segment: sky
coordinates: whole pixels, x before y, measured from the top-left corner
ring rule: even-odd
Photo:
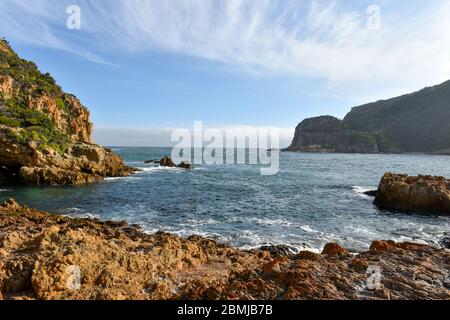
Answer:
[[[41,70],[52,74],[65,91],[75,94],[89,108],[95,127],[95,138],[98,143],[108,145],[171,146],[170,133],[177,128],[193,128],[194,121],[202,121],[207,128],[280,128],[281,146],[287,146],[292,138],[295,126],[305,118],[326,114],[342,118],[354,106],[407,93],[450,79],[450,0],[363,0],[357,1],[303,0],[8,0],[0,0],[0,36],[5,37],[23,58],[35,61]],[[80,11],[80,28],[68,28],[67,22],[74,22],[74,4]]]

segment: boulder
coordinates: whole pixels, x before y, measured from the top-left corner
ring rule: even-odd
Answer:
[[[340,244],[334,243],[329,243],[327,244],[326,244],[322,252],[323,255],[347,255],[348,253],[348,251],[344,248],[339,245]]]
[[[431,176],[412,176],[390,173],[386,173],[381,180],[374,203],[380,208],[385,209],[390,209],[403,211],[429,213],[450,214],[450,181],[443,177]]]
[[[191,170],[193,168],[192,164],[186,161],[183,161],[176,167],[186,169],[188,170]]]
[[[170,157],[167,156],[163,158],[160,161],[160,166],[165,167],[176,167],[175,163],[174,163]]]

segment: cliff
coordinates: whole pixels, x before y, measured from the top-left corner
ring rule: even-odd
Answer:
[[[318,151],[352,153],[419,153],[450,154],[450,80],[442,84],[424,89],[414,93],[353,108],[343,120],[328,116],[308,119],[299,124],[292,143],[287,151]]]
[[[132,169],[126,167],[120,157],[109,150],[93,144],[93,125],[90,121],[89,111],[80,102],[75,96],[63,92],[52,77],[48,74],[42,74],[34,63],[22,59],[14,52],[6,41],[0,39],[0,182],[7,182],[20,181],[33,184],[76,184],[99,181],[108,176],[119,176],[131,173]]]
[[[244,251],[197,236],[186,239],[160,232],[153,235],[142,233],[137,226],[131,226],[121,222],[105,222],[89,219],[72,219],[25,208],[10,200],[0,207],[0,299],[30,299],[57,300],[61,299],[114,300],[137,299],[141,300],[164,299],[176,300],[211,299],[271,300],[288,299],[298,300],[303,299],[363,299],[367,300],[390,299],[450,299],[449,269],[450,253],[447,249],[411,243],[397,243],[390,241],[374,241],[368,251],[354,256],[337,244],[327,244],[321,254],[304,251],[297,254],[272,253],[266,249]],[[374,287],[367,286],[371,265],[380,268],[380,283]]]

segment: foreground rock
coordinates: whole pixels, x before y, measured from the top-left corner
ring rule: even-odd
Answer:
[[[406,175],[402,175],[390,173],[386,173],[381,180],[375,199],[375,204],[380,208],[427,213],[426,212],[450,215],[450,181],[443,177],[427,176],[419,176],[415,177]]]
[[[6,41],[0,39],[0,184],[22,182],[35,185],[51,184],[64,185],[82,184],[99,181],[106,177],[124,176],[136,171],[124,165],[122,158],[110,150],[94,144],[93,139],[93,125],[90,121],[90,113],[75,96],[63,92],[52,77],[48,74],[42,74],[34,63],[21,59],[10,47]]]
[[[103,222],[87,219],[71,219],[21,207],[13,201],[9,201],[0,210],[0,298],[9,299],[277,299],[450,299],[449,284],[450,251],[423,245],[382,241],[375,242],[368,252],[354,256],[336,244],[327,245],[322,255],[305,251],[298,254],[273,255],[267,250],[242,251],[196,236],[186,239],[163,233],[147,235],[139,231],[138,227],[119,222]],[[382,272],[381,285],[375,291],[366,288],[368,266],[379,266]],[[76,286],[78,270],[80,275],[80,286]]]

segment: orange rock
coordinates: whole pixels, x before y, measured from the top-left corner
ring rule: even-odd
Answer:
[[[11,210],[16,211],[21,209],[21,206],[13,199],[11,198],[5,202],[0,206],[3,207],[3,208]]]
[[[396,243],[393,241],[387,241],[381,240],[379,241],[373,241],[369,249],[370,251],[381,252],[382,252],[394,249],[396,248]]]
[[[326,244],[322,252],[323,255],[347,255],[348,253],[348,251],[344,248],[339,245],[340,244],[334,243],[329,243],[327,244]]]

